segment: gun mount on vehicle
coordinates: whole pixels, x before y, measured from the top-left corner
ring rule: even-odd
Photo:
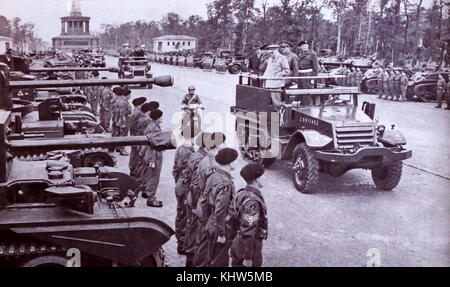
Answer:
[[[381,190],[392,190],[399,184],[402,171],[402,161],[412,157],[412,151],[405,149],[406,141],[401,132],[394,129],[394,124],[390,130],[374,121],[375,105],[365,102],[362,106],[363,110],[359,108],[359,91],[355,88],[334,88],[326,87],[318,89],[264,89],[264,82],[268,80],[282,80],[287,78],[262,78],[250,76],[240,76],[240,82],[236,88],[236,106],[230,109],[237,119],[236,129],[239,146],[244,157],[250,160],[261,162],[269,167],[277,158],[291,163],[295,187],[302,193],[312,192],[318,183],[320,171],[339,178],[351,169],[363,168],[371,170],[375,185]],[[321,77],[295,77],[316,80],[325,79]]]

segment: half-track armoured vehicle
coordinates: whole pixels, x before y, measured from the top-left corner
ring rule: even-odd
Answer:
[[[279,80],[285,78],[261,78],[250,76],[240,76],[240,81],[236,88],[236,105],[230,109],[236,117],[236,128],[238,143],[244,158],[270,166],[276,159],[285,160],[292,172],[295,186],[302,193],[314,192],[319,180],[319,171],[339,178],[349,170],[359,168],[371,170],[374,183],[380,190],[392,190],[398,185],[402,172],[402,161],[412,157],[412,152],[405,148],[406,140],[402,134],[392,126],[387,128],[374,120],[375,105],[365,102],[361,107],[359,101],[360,92],[355,88],[334,88],[326,87],[318,89],[264,89],[264,82],[268,80]],[[317,79],[322,77],[296,77],[300,78]]]

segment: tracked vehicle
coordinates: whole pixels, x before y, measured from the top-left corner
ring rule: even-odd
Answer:
[[[171,133],[165,132],[147,137],[64,139],[51,140],[21,139],[21,132],[9,90],[10,84],[7,79],[7,69],[0,69],[0,141],[0,266],[151,266],[164,266],[164,253],[161,247],[174,233],[155,210],[135,208],[134,204],[141,187],[133,178],[110,167],[82,168],[75,168],[70,162],[68,150],[99,148],[114,148],[119,146],[140,145],[149,145],[158,150],[172,149]],[[54,152],[62,149],[66,152]]]
[[[315,89],[264,89],[264,81],[276,79],[241,76],[240,81],[236,88],[236,105],[230,109],[237,119],[236,130],[239,145],[244,158],[270,166],[277,159],[282,160],[288,165],[293,177],[296,188],[303,193],[314,192],[319,180],[319,171],[338,178],[351,169],[370,169],[375,186],[382,190],[392,190],[398,185],[402,172],[402,161],[412,157],[412,151],[405,148],[406,139],[394,126],[387,128],[374,120],[375,105],[365,102],[360,107],[359,98],[360,92],[355,88],[334,88],[326,87]],[[316,80],[323,77],[307,77]]]

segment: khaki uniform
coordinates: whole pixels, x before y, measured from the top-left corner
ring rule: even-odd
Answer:
[[[145,173],[147,169],[142,157],[140,155],[141,150],[147,147],[143,146],[137,146],[136,149],[137,154],[135,176],[139,182],[142,186],[144,185],[145,177]],[[148,116],[144,115],[143,117],[138,120],[137,129],[139,132],[138,136],[139,135],[144,135],[144,132],[152,121]]]
[[[130,136],[136,136],[143,135],[143,130],[138,130],[138,125],[140,120],[145,117],[145,116],[144,112],[143,114],[140,108],[135,108],[133,112],[130,117]],[[129,163],[130,175],[133,177],[137,178],[137,171],[139,160],[138,146],[132,146],[130,156]]]
[[[439,79],[437,83],[436,94],[436,98],[438,106],[439,107],[441,107],[442,106],[442,102],[444,98],[444,96],[446,89],[446,83],[444,78],[443,77],[439,77]]]
[[[144,191],[147,195],[147,200],[150,201],[156,200],[156,193],[159,183],[161,171],[162,170],[163,152],[154,150],[148,146],[143,146],[140,151],[140,155],[144,169],[143,183],[144,187]],[[161,131],[160,124],[156,121],[151,121],[144,132],[144,135],[151,137]]]
[[[101,90],[100,100],[99,98],[100,112],[100,122],[102,126],[106,131],[110,128],[110,124],[112,115],[112,108],[115,96],[114,95],[110,87],[106,87]]]
[[[113,106],[112,111],[112,136],[115,137],[128,136],[129,130],[129,120],[131,113],[131,107],[128,101],[123,97],[118,97]],[[119,150],[124,151],[122,146]]]
[[[231,246],[231,230],[227,230],[226,224],[226,220],[229,214],[230,206],[234,196],[235,190],[232,176],[227,172],[219,167],[216,167],[213,173],[208,178],[204,192],[200,199],[199,203],[203,211],[203,221],[206,220],[206,226],[205,230],[207,239],[208,253],[207,257],[209,261],[209,266],[214,267],[228,267],[229,263],[229,249]],[[225,243],[216,242],[219,236],[227,237]]]
[[[175,235],[177,239],[178,245],[178,250],[184,250],[184,244],[185,232],[188,218],[187,215],[186,201],[189,185],[190,180],[187,179],[187,164],[190,157],[194,152],[194,147],[180,146],[177,150],[175,157],[174,164],[172,172],[175,182],[175,194],[177,201],[177,212],[175,222]]]
[[[187,217],[188,217],[185,234],[184,247],[187,259],[186,260],[186,267],[190,267],[195,266],[194,258],[195,250],[196,237],[199,221],[198,215],[196,212],[197,205],[200,195],[203,190],[200,190],[199,181],[200,183],[199,172],[199,165],[202,159],[207,155],[207,151],[203,148],[200,148],[198,151],[189,156],[187,163],[187,167],[185,177],[186,177],[187,185],[189,186],[187,196],[186,203]]]
[[[253,266],[251,267],[261,267],[262,263],[262,242],[267,239],[268,227],[267,208],[263,197],[261,191],[251,186],[247,186],[246,188],[241,190],[236,194],[231,211],[233,215],[233,228],[236,234],[232,242],[231,251],[231,255],[232,267],[243,267],[242,263],[245,260],[252,260]]]

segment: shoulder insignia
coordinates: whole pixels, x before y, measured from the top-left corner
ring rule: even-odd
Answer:
[[[244,214],[243,217],[243,219],[249,223],[249,225],[253,225],[253,223],[255,223],[259,218],[259,214],[252,215]]]

